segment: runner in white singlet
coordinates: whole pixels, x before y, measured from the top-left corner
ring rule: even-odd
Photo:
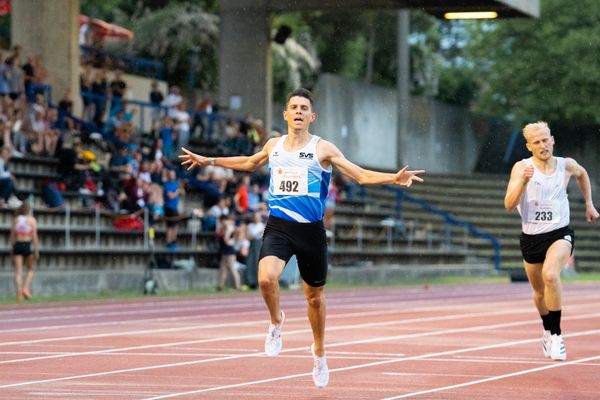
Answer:
[[[560,274],[573,250],[575,239],[573,230],[569,226],[569,206],[566,189],[571,176],[575,177],[586,204],[585,218],[588,223],[594,223],[600,215],[593,205],[590,180],[586,170],[572,158],[553,157],[554,139],[546,122],[542,121],[526,125],[523,130],[527,148],[532,154],[531,158],[519,161],[513,166],[504,201],[505,208],[510,211],[517,208],[521,216],[523,231],[520,238],[520,245],[526,272],[534,292],[534,301],[542,319],[544,329],[542,345],[544,355],[555,360],[566,360],[566,352],[560,324],[562,303],[562,290]]]

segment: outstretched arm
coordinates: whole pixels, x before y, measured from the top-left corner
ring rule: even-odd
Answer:
[[[274,144],[274,139],[270,139],[260,151],[251,156],[216,157],[216,158],[203,156],[192,152],[185,148],[181,148],[185,154],[179,156],[182,165],[187,167],[188,171],[196,167],[203,167],[211,164],[229,169],[252,172],[268,162],[269,153],[271,148]]]
[[[593,204],[592,198],[591,183],[587,171],[572,158],[566,158],[566,168],[569,173],[576,178],[577,183],[584,199],[586,208],[585,216],[587,223],[594,223],[600,216]]]
[[[526,189],[528,183],[532,176],[534,171],[533,166],[526,166],[523,162],[519,161],[513,166],[504,201],[504,205],[507,211],[513,211],[521,201],[521,197]]]
[[[342,173],[362,185],[369,184],[396,184],[401,186],[408,187],[412,185],[413,181],[423,182],[423,179],[416,175],[425,173],[425,170],[408,170],[408,166],[406,166],[396,173],[386,173],[365,169],[348,160],[338,148],[330,142],[322,141],[320,155],[322,155],[322,162],[329,164],[329,163],[340,169]]]

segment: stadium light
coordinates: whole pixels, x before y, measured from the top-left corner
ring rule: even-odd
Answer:
[[[456,19],[494,19],[498,17],[498,13],[494,11],[483,11],[479,12],[448,12],[444,14],[444,18],[449,20]]]

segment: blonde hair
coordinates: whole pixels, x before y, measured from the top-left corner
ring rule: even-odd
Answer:
[[[536,122],[527,124],[523,129],[522,132],[525,138],[527,142],[529,133],[540,129],[544,129],[548,131],[548,134],[551,134],[551,132],[547,122],[543,121],[538,121]]]

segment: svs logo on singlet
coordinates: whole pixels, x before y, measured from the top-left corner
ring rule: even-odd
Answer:
[[[299,158],[302,159],[313,159],[313,153],[309,153],[301,152],[299,154]]]

